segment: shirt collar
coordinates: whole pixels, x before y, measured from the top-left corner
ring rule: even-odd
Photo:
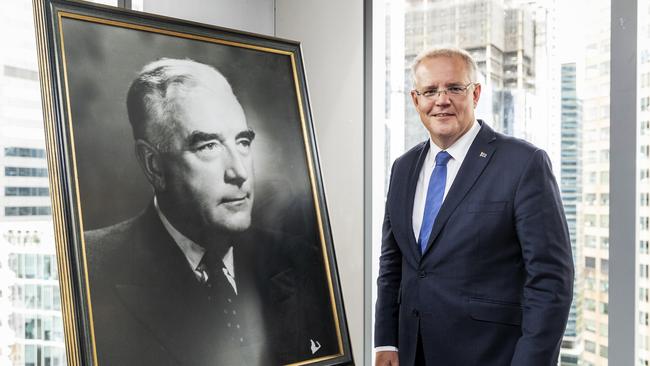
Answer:
[[[202,258],[205,253],[205,249],[191,240],[181,233],[172,225],[161,211],[157,202],[157,197],[154,197],[154,206],[163,225],[173,239],[182,251],[192,269],[196,270]],[[228,250],[230,254],[232,260],[232,250]]]
[[[455,161],[463,161],[468,152],[470,147],[480,130],[481,126],[476,119],[471,128],[449,147],[444,151],[447,151]],[[429,138],[430,148],[428,158],[429,161],[435,161],[435,157],[442,149],[436,145],[431,138]]]

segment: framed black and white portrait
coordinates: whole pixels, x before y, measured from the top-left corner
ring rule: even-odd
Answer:
[[[353,362],[317,153],[299,43],[163,17],[72,1],[36,0],[35,9],[48,158],[68,357],[71,365],[339,365]]]

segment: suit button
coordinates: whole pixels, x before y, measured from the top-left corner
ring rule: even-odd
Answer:
[[[417,309],[413,309],[412,313],[414,317],[418,317],[419,315],[419,311]]]
[[[418,274],[419,278],[425,278],[426,276],[426,272],[424,271],[420,271]]]

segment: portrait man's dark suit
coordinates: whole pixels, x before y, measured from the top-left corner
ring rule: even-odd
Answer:
[[[338,348],[330,308],[322,306],[329,301],[313,275],[318,266],[317,255],[299,240],[287,238],[281,235],[252,229],[242,235],[234,249],[237,272],[237,296],[223,276],[216,276],[219,288],[213,291],[196,279],[181,251],[162,225],[154,209],[152,205],[139,216],[114,226],[86,233],[95,332],[100,365],[282,365],[312,358],[310,339],[322,345],[317,354],[335,354]],[[234,322],[230,313],[234,308],[241,313],[236,315],[241,324]],[[235,338],[238,334],[250,336],[243,345]],[[246,328],[237,331],[238,325]]]
[[[212,67],[189,60],[161,59],[145,66],[129,89],[127,105],[135,142],[136,157],[154,192],[153,200],[142,213],[124,222],[84,233],[92,327],[99,364],[103,366],[175,365],[179,366],[228,365],[266,366],[295,363],[338,353],[339,345],[327,277],[320,247],[308,244],[308,240],[280,231],[258,228],[252,221],[254,182],[252,146],[256,134],[248,125],[243,109],[225,77]],[[274,215],[281,217],[286,213],[279,209]]]
[[[573,268],[569,237],[560,197],[548,157],[545,152],[524,141],[495,132],[486,122],[478,121],[480,128],[465,157],[434,221],[426,247],[423,252],[414,233],[412,216],[417,182],[432,140],[417,145],[396,160],[392,169],[385,210],[376,309],[375,347],[395,346],[401,365],[471,365],[494,366],[510,365],[529,366],[552,366],[556,363],[572,297]],[[455,96],[441,95],[435,90],[431,92],[437,105],[425,117],[439,118],[433,123],[446,122],[449,115],[460,115],[463,87],[468,82],[453,72],[439,77],[443,80],[451,75],[449,84],[428,86],[438,88],[457,88]],[[442,53],[431,67],[445,68],[455,61],[463,65],[460,56]],[[396,357],[390,352],[378,352],[378,356]],[[383,365],[392,365],[397,360],[393,358]],[[478,98],[475,93],[474,106]]]

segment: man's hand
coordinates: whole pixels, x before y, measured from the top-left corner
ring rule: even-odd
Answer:
[[[399,366],[398,353],[394,351],[380,351],[376,353],[376,359],[375,366]]]

